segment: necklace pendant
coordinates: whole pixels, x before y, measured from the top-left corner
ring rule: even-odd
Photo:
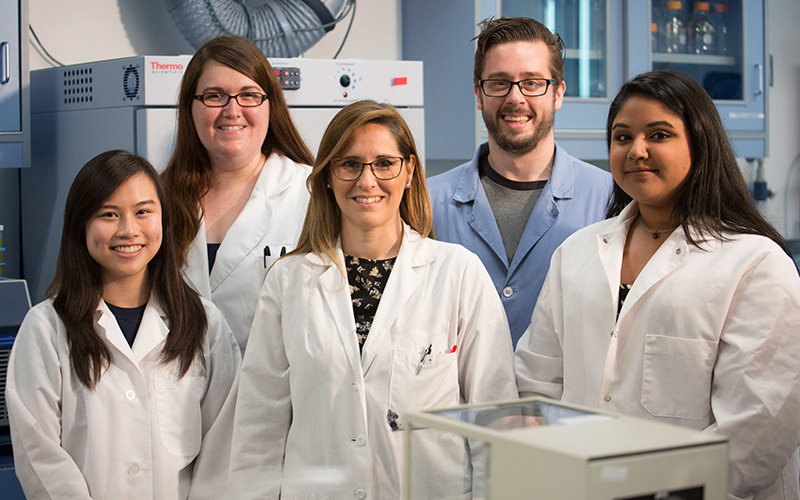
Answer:
[[[652,236],[653,239],[658,239],[659,237],[659,236],[658,232],[652,232],[651,236]]]

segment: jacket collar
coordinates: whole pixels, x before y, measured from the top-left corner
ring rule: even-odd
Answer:
[[[266,224],[254,224],[250,221],[271,220],[273,207],[269,203],[270,198],[277,196],[290,187],[295,179],[294,170],[300,168],[296,163],[279,153],[273,152],[264,164],[248,201],[229,229],[224,242],[220,247],[214,268],[209,273],[205,224],[203,219],[187,254],[187,264],[184,270],[184,276],[201,295],[207,298],[211,298],[211,292],[225,280],[240,263],[262,240],[268,229]]]
[[[575,178],[575,170],[569,155],[556,142],[552,173],[544,189],[550,192],[555,199],[569,199],[573,197]],[[453,197],[455,201],[463,203],[474,202],[479,188],[480,180],[478,165],[480,160],[489,155],[489,147],[488,142],[483,142],[476,151],[470,164],[470,168],[465,169],[458,180]]]
[[[363,348],[363,356],[359,356],[355,333],[355,323],[340,241],[336,244],[336,262],[325,256],[321,256],[311,253],[305,255],[305,259],[313,265],[325,268],[319,278],[322,294],[334,323],[338,326],[340,340],[353,369],[360,363],[366,376],[377,354],[381,349],[392,348],[395,339],[386,338],[390,333],[391,326],[403,311],[408,312],[404,306],[423,279],[424,273],[420,270],[436,259],[434,250],[422,236],[404,223],[402,240],[400,249],[374,318],[369,336]]]
[[[635,304],[654,285],[676,270],[691,251],[695,250],[688,242],[683,232],[682,228],[678,227],[675,231],[668,235],[666,239],[656,251],[641,271],[628,294],[621,310],[617,321],[621,322],[628,312]],[[639,212],[637,203],[633,201],[626,206],[618,216],[610,220],[610,224],[598,234],[600,250],[600,259],[604,268],[610,288],[614,308],[616,308],[620,279],[620,271],[622,263],[622,254],[630,226],[635,220]],[[697,233],[693,230],[693,236]]]
[[[166,314],[154,294],[147,303],[133,346],[129,346],[114,316],[102,298],[99,302],[94,315],[98,333],[105,338],[107,342],[136,365],[155,348],[159,346],[165,339],[169,332],[168,321]]]

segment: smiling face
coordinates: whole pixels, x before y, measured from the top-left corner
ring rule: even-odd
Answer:
[[[640,207],[646,207],[661,211],[672,211],[680,189],[691,168],[691,155],[688,136],[683,119],[652,98],[634,95],[623,104],[612,124],[609,158],[613,178],[622,190],[639,203]]]
[[[403,168],[398,176],[389,180],[380,180],[376,178],[369,167],[364,167],[359,179],[351,181],[344,181],[331,174],[328,179],[341,214],[341,230],[343,243],[363,240],[365,236],[370,235],[382,238],[386,241],[397,241],[402,233],[402,223],[399,209],[406,187],[411,181],[416,159],[413,157],[403,162]],[[355,130],[347,146],[338,154],[336,158],[349,158],[359,162],[371,162],[384,157],[402,157],[395,138],[391,131],[384,125],[376,123],[368,123]]]
[[[192,117],[199,138],[209,155],[212,166],[223,167],[233,165],[238,166],[260,160],[262,147],[268,131],[269,121],[269,99],[256,107],[241,107],[235,99],[230,99],[225,107],[208,107],[198,100],[192,102]],[[211,92],[221,92],[231,95],[235,95],[244,92],[266,93],[256,82],[243,74],[212,59],[205,66],[196,86],[195,95]]]
[[[132,176],[116,189],[113,193],[89,219],[85,227],[86,243],[89,254],[100,266],[104,291],[107,287],[123,284],[141,288],[146,282],[148,264],[160,249],[162,238],[162,214],[161,205],[155,186],[150,178],[145,173],[141,172]]]
[[[527,97],[522,95],[518,86],[514,85],[506,97],[491,97],[484,95],[479,86],[474,89],[477,99],[489,135],[490,151],[500,149],[509,153],[522,155],[534,150],[546,138],[552,143],[554,114],[561,106],[565,89],[565,82],[558,82],[548,88],[547,93],[541,96]],[[527,78],[552,78],[549,62],[550,53],[545,42],[538,41],[516,41],[493,45],[486,53],[483,71],[480,79],[501,79],[511,81],[518,81]]]

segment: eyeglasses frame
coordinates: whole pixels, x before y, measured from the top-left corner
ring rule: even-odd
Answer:
[[[535,77],[533,78],[527,78],[517,81],[512,81],[501,79],[485,79],[479,80],[479,86],[484,95],[488,97],[507,97],[514,85],[516,85],[520,91],[521,94],[526,97],[538,97],[546,94],[550,87],[556,82],[556,78],[541,78]],[[502,81],[510,84],[506,93],[501,95],[492,95],[488,94],[484,87],[484,83],[488,81]],[[529,94],[524,91],[521,84],[523,82],[533,80],[538,80],[546,82],[545,90],[540,94]]]
[[[261,106],[269,98],[269,94],[251,91],[247,91],[232,95],[222,92],[207,92],[193,96],[193,99],[197,100],[207,107],[212,108],[221,108],[225,107],[229,104],[231,99],[235,99],[238,105],[242,107],[252,108]],[[257,94],[261,96],[261,102],[255,105],[248,105],[242,104],[237,97],[244,94]],[[225,103],[220,105],[209,105],[204,100],[204,96],[208,94],[218,94],[227,96],[227,99]]]
[[[338,158],[331,160],[331,171],[336,178],[343,181],[355,181],[359,179],[363,173],[365,167],[369,166],[370,169],[374,177],[379,180],[391,180],[399,177],[403,170],[404,163],[407,159],[407,157],[399,156],[384,156],[384,157],[375,159],[371,162],[355,162],[361,164],[361,170],[356,178],[348,179],[343,178],[336,174],[336,169],[333,165],[333,161],[340,160],[343,158]],[[400,168],[395,176],[388,178],[382,178],[377,175],[373,167],[373,164],[379,161],[387,159],[400,159]]]

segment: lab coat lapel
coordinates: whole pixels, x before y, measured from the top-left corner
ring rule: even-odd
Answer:
[[[327,258],[322,258],[312,253],[307,254],[306,258],[314,264],[324,268],[319,278],[320,295],[331,317],[340,343],[344,351],[352,370],[356,373],[360,373],[360,355],[355,330],[355,324],[349,287],[346,277],[343,273],[345,269],[344,258],[338,244],[336,256],[342,269],[337,267],[334,262]]]
[[[404,224],[403,240],[396,260],[381,298],[368,336],[363,348],[362,365],[366,376],[379,351],[386,348],[393,349],[396,340],[391,337],[391,328],[401,313],[408,314],[412,312],[406,305],[422,281],[422,273],[419,268],[426,265],[433,259],[431,250],[420,235]]]
[[[644,296],[648,290],[676,269],[688,254],[689,248],[682,228],[678,227],[655,252],[637,277],[625,300],[619,314],[618,323],[622,321],[629,310],[633,308],[638,300]],[[618,250],[619,260],[616,269],[618,274],[621,267],[622,248],[630,226],[638,213],[638,205],[632,201],[620,214],[618,218],[618,234],[621,233],[623,237]],[[617,273],[615,284],[618,288],[619,282],[619,276]],[[619,290],[615,290],[615,302]],[[702,239],[698,233],[695,238]]]
[[[273,174],[273,170],[278,170],[279,166],[274,164],[272,155],[264,165],[248,201],[229,229],[219,248],[214,265],[209,278],[211,291],[215,290],[252,251],[262,241],[268,226],[259,222],[272,219],[273,208],[268,202],[268,190],[270,183],[279,181]]]
[[[113,314],[102,299],[101,300],[94,315],[99,334],[105,338],[107,343],[113,347],[125,357],[135,364],[135,359],[129,346]]]
[[[662,244],[640,272],[626,298],[617,321],[621,322],[626,314],[648,290],[676,269],[688,254],[689,248],[682,229],[680,227],[669,236],[666,241]]]
[[[211,289],[209,284],[207,244],[204,221],[201,220],[200,228],[190,246],[187,255],[187,263],[183,270],[183,274],[185,279],[200,295],[210,300],[211,296]]]
[[[151,297],[145,309],[144,314],[135,339],[132,348],[134,358],[138,363],[151,352],[154,348],[159,347],[165,339],[169,332],[169,328],[166,323],[167,319],[165,314],[156,300]]]
[[[616,312],[619,293],[620,277],[620,272],[622,264],[622,258],[624,246],[627,236],[628,229],[631,222],[631,216],[626,214],[627,208],[615,220],[607,232],[597,235],[598,254],[607,282],[610,300],[609,307]]]
[[[138,330],[133,345],[129,346],[114,315],[101,299],[96,312],[96,322],[99,329],[98,333],[104,336],[107,342],[121,354],[135,365],[140,366],[141,360],[162,343],[169,331],[164,313],[157,301],[151,297],[147,304]]]

